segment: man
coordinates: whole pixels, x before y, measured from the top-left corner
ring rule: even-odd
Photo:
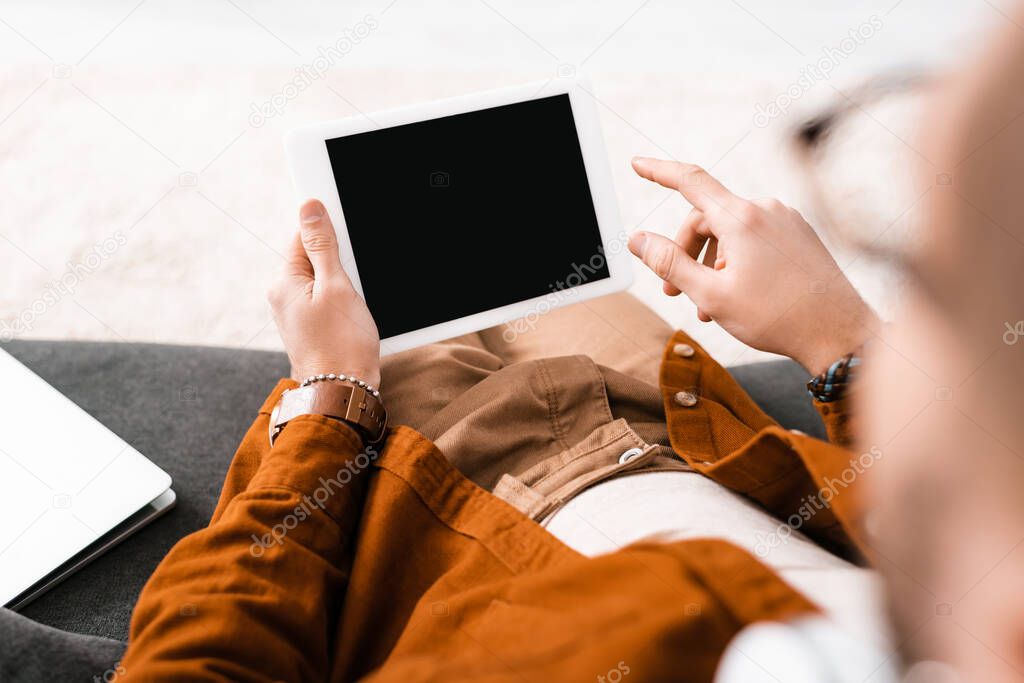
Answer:
[[[920,680],[1002,682],[1024,679],[1024,658],[1020,578],[1024,565],[1024,460],[1021,412],[1021,339],[1024,328],[1024,206],[1019,186],[1024,168],[1024,43],[1020,38],[1024,6],[1017,2],[977,57],[949,78],[931,105],[922,147],[925,179],[947,172],[951,183],[937,182],[929,195],[927,238],[900,259],[910,275],[905,316],[895,324],[870,363],[859,412],[864,422],[864,443],[887,444],[892,456],[866,500],[879,520],[879,566],[885,574],[899,643],[907,661],[941,661],[946,671]]]
[[[629,249],[665,281],[666,294],[687,293],[701,313],[752,346],[790,356],[822,380],[814,386],[832,445],[775,425],[698,345],[626,295],[548,315],[541,328],[510,342],[496,329],[389,358],[381,369],[375,325],[341,268],[334,228],[318,200],[303,204],[288,266],[269,296],[292,366],[292,378],[277,385],[237,451],[210,526],[181,540],[158,567],[139,599],[123,665],[126,680],[621,680],[710,680],[726,645],[748,623],[822,612],[868,639],[877,630],[870,604],[871,575],[851,563],[870,553],[859,524],[858,471],[871,463],[851,452],[845,381],[853,377],[858,350],[874,333],[877,321],[800,214],[773,200],[747,202],[696,166],[639,157],[633,164],[639,176],[678,190],[693,207],[673,241],[647,231],[633,235]],[[394,426],[375,444],[376,422],[350,418],[346,401],[359,401],[375,416],[384,402]],[[587,521],[612,508],[630,521],[615,528]],[[608,319],[629,333],[609,334]],[[630,495],[638,481],[645,493]]]

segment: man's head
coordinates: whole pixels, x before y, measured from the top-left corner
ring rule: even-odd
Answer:
[[[1015,26],[993,42],[983,58],[952,79],[933,108],[922,150],[924,172],[938,180],[929,194],[930,224],[924,239],[908,256],[907,308],[894,328],[868,352],[871,360],[860,401],[868,444],[886,452],[886,467],[873,482],[873,511],[868,524],[881,568],[887,577],[900,646],[909,659],[937,659],[952,663],[964,680],[993,682],[1024,677],[1024,460],[1024,246],[1024,45]]]

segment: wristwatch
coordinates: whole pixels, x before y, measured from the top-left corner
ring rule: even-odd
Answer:
[[[270,416],[269,437],[271,446],[286,424],[298,416],[310,414],[320,415],[344,422],[357,431],[367,443],[376,443],[383,438],[387,424],[387,413],[380,398],[363,387],[343,381],[330,381],[311,384],[284,391]]]

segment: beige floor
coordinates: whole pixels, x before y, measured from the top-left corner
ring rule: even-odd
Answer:
[[[810,18],[789,2],[781,3],[787,15],[736,6],[709,10],[698,27],[686,9],[654,3],[599,3],[595,6],[461,2],[442,12],[409,0],[386,6],[363,2],[346,14],[304,27],[273,4],[170,5],[102,2],[95,13],[69,8],[50,16],[30,2],[13,2],[0,10],[0,207],[0,321],[19,338],[112,339],[274,348],[280,347],[263,294],[294,224],[294,203],[281,143],[285,131],[299,124],[508,84],[557,77],[559,66],[580,64],[594,81],[624,226],[672,232],[687,208],[681,200],[632,176],[627,164],[633,154],[672,156],[708,166],[736,191],[753,197],[771,195],[810,211],[789,147],[791,128],[809,111],[887,64],[899,63],[923,5],[911,1],[885,15],[889,2]],[[914,132],[913,107],[899,107],[867,127],[866,141],[843,154],[841,167],[855,182],[899,172]],[[755,109],[796,83],[803,67],[876,12],[887,19],[876,39],[844,58],[829,81],[813,83],[784,115],[762,127],[754,120]],[[260,126],[251,125],[250,107],[281,91],[299,65],[311,63],[320,48],[369,17],[377,26],[337,64]],[[688,301],[662,297],[654,277],[640,271],[633,292],[674,325],[685,327],[726,364],[759,358],[712,325],[699,325]],[[889,311],[896,285],[885,273],[842,252],[839,259],[868,297]],[[915,192],[901,190],[892,195],[847,195],[850,207],[877,200],[880,230],[908,208]]]

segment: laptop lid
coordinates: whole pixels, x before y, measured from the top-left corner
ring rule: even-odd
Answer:
[[[5,351],[0,350],[0,533],[0,606],[7,603],[165,492],[172,485],[170,476]]]

